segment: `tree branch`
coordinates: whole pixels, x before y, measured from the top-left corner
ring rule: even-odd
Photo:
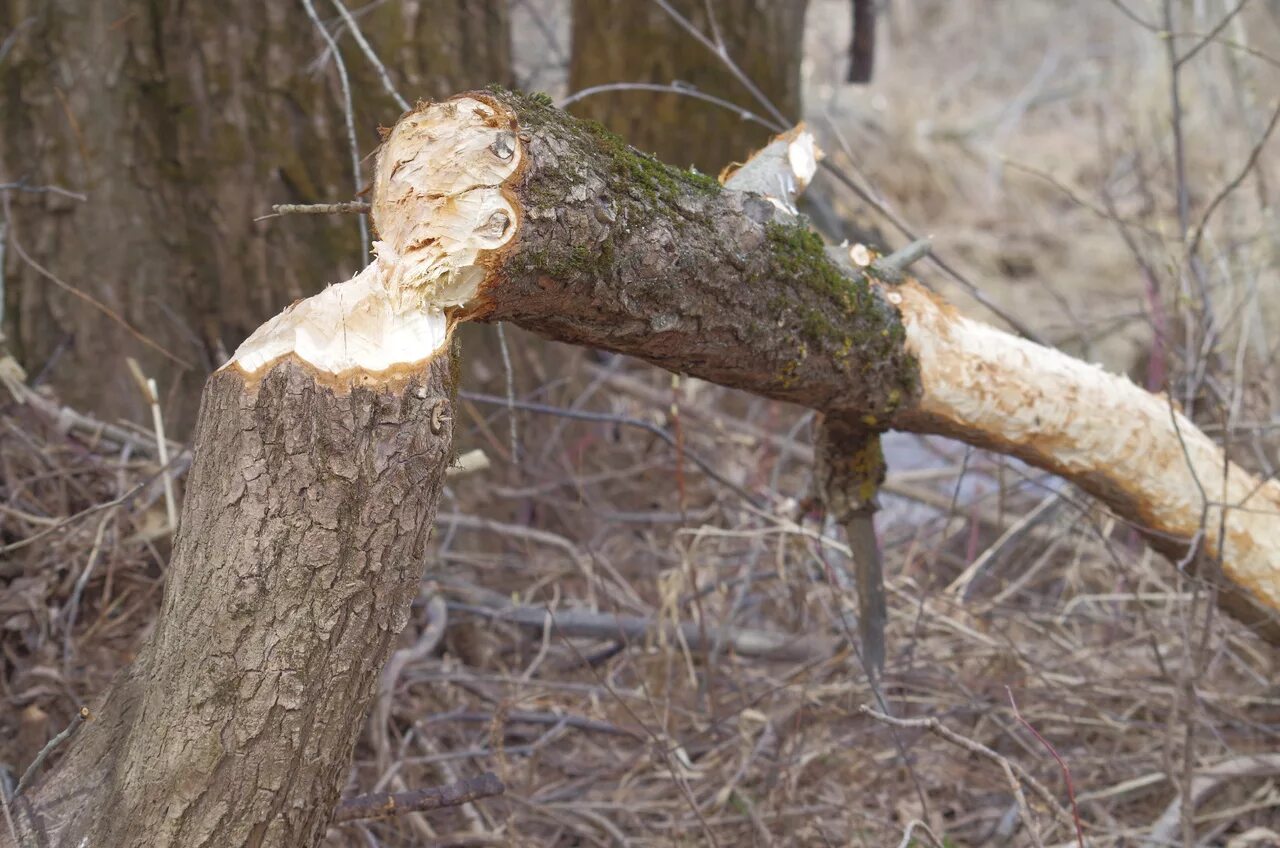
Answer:
[[[354,820],[383,818],[462,805],[479,799],[501,795],[505,790],[505,786],[497,776],[489,771],[478,776],[437,787],[398,793],[373,793],[343,800],[338,804],[333,817],[333,823],[338,824]]]

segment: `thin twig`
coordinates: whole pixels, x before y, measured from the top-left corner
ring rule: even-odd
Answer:
[[[1236,51],[1242,52],[1248,55],[1274,67],[1280,67],[1280,59],[1261,50],[1231,39],[1217,37],[1213,39],[1217,45]],[[1181,32],[1166,36],[1174,39],[1187,38],[1206,39],[1209,34],[1198,32]]]
[[[697,622],[688,621],[679,623],[678,630],[692,650],[702,650],[722,640],[736,655],[784,661],[809,661],[831,656],[837,647],[833,640],[808,634],[791,634],[733,627],[703,627]],[[671,633],[675,629],[654,618],[605,613],[579,609],[556,611],[555,624],[564,635],[575,638],[607,639],[628,642],[639,642],[664,632]],[[510,622],[524,627],[543,628],[547,620],[545,608],[532,606],[516,606],[498,609],[451,603],[448,608],[455,611],[484,616],[493,620]]]
[[[341,0],[332,0],[333,4],[340,14],[363,52],[377,71],[384,88],[393,98],[403,112],[409,112],[411,107],[408,102],[399,92],[392,83],[387,69],[363,34],[354,18]]]
[[[371,204],[363,201],[349,201],[344,202],[321,204],[276,204],[272,206],[272,213],[254,218],[255,222],[290,214],[368,214],[371,210]]]
[[[674,94],[691,98],[712,104],[733,112],[743,119],[751,121],[767,128],[776,133],[786,132],[786,123],[770,120],[722,98],[708,94],[688,84],[678,83],[667,84],[636,82],[615,82],[588,87],[572,93],[559,101],[557,107],[563,109],[579,101],[595,95],[619,91],[649,91]]]
[[[497,776],[489,771],[478,776],[442,786],[400,793],[373,793],[343,800],[337,806],[332,819],[335,824],[358,820],[386,818],[411,813],[464,805],[479,799],[501,795],[505,792],[505,786]]]
[[[1054,746],[1028,721],[1020,713],[1010,687],[1006,686],[1006,690],[1015,718],[1034,735],[1037,740],[1043,745],[1057,762],[1063,773],[1070,803],[1078,843],[1081,848],[1085,846],[1082,823],[1079,814],[1074,785],[1069,766],[1056,750]]]
[[[1196,777],[1190,793],[1184,797],[1181,793],[1175,797],[1152,826],[1148,835],[1142,844],[1144,848],[1159,848],[1173,844],[1186,805],[1190,805],[1192,812],[1212,794],[1233,779],[1244,777],[1273,777],[1280,773],[1280,754],[1241,755],[1207,767]],[[1163,776],[1152,774],[1153,779]]]
[[[1145,29],[1155,33],[1158,29],[1154,23],[1148,22],[1141,18],[1119,0],[1109,0],[1110,3],[1127,18]]]
[[[897,718],[879,712],[866,705],[861,705],[860,712],[876,720],[893,726],[926,730],[963,749],[983,757],[998,765],[1007,763],[1014,772],[1049,808],[1058,819],[1064,823],[1074,823],[1071,814],[1060,805],[1052,792],[1017,762],[1009,760],[990,748],[947,728],[938,719],[933,717],[914,719]]]
[[[65,518],[35,534],[0,547],[0,554],[8,553],[27,546],[78,520],[85,518],[102,510],[119,506],[147,488],[151,484],[151,479],[139,484],[115,499],[97,504],[87,508]]]
[[[1242,170],[1219,191],[1208,205],[1194,231],[1188,251],[1193,254],[1197,251],[1210,218],[1219,206],[1234,190],[1240,186],[1255,167],[1262,150],[1280,121],[1280,100],[1272,111],[1271,117],[1261,136],[1252,149]]]
[[[306,12],[332,53],[339,76],[344,103],[344,113],[352,163],[355,191],[358,195],[362,189],[360,173],[360,156],[355,128],[353,103],[349,78],[347,71],[336,42],[320,19],[311,0],[302,0]],[[369,252],[369,238],[367,224],[363,216],[358,219],[362,246],[361,265]]]
[[[513,466],[519,464],[520,458],[518,432],[515,403],[514,373],[504,324],[499,322],[497,326],[497,336],[505,377],[505,386],[508,414],[511,461]]]
[[[643,737],[640,731],[616,725],[609,722],[590,719],[582,716],[548,712],[509,710],[501,713],[500,719],[504,725],[515,724],[530,724],[557,727],[562,726],[606,735],[639,739]],[[434,715],[421,719],[420,723],[427,725],[452,723],[450,722],[492,724],[497,716],[493,713],[462,710],[456,710],[451,712]],[[545,620],[546,613],[542,611]]]
[[[964,288],[968,294],[1002,320],[1016,332],[1031,341],[1047,346],[1048,342],[1026,324],[996,303],[975,284],[942,258],[935,252],[931,252],[929,258],[936,266]],[[819,162],[820,167],[891,223],[903,236],[912,241],[921,239],[916,232],[894,212],[831,162],[825,159]]]
[[[49,755],[60,745],[71,736],[80,725],[92,717],[88,708],[82,706],[65,729],[50,740],[41,750],[31,764],[22,775],[14,792],[15,798],[21,795],[30,782],[34,778]]]
[[[29,25],[35,22],[35,16],[30,16],[21,21],[14,27],[0,44],[0,63],[3,62],[16,43],[18,37],[22,30]]]
[[[13,247],[23,261],[39,274],[74,296],[83,300],[125,329],[133,337],[185,369],[194,368],[190,363],[174,354],[136,329],[118,313],[96,298],[62,280],[28,255],[10,226],[9,237]],[[11,221],[9,200],[7,195],[2,195],[5,220]]]
[[[27,184],[25,180],[20,180],[15,182],[0,183],[0,191],[15,191],[27,193],[51,193],[63,196],[82,202],[87,202],[87,195],[65,189],[55,185],[34,186]]]
[[[162,469],[167,469],[169,459],[162,412],[160,406],[158,388],[155,380],[146,376],[137,361],[132,357],[126,357],[126,363],[145,400],[150,408],[158,452],[158,459]],[[162,481],[169,535],[176,532],[178,524],[178,514],[172,479],[167,470],[162,472]]]
[[[674,448],[677,444],[676,437],[664,429],[644,420],[611,414],[578,410],[531,402],[516,400],[513,405],[517,409],[587,421],[611,423],[643,429],[661,439]],[[683,457],[694,463],[709,477],[738,494],[751,505],[758,505],[759,498],[722,474],[709,462],[686,450]],[[490,395],[462,391],[458,397],[471,401],[507,407],[512,404],[506,398]]]
[[[779,124],[786,125],[794,123],[781,113],[772,102],[728,54],[724,44],[716,30],[716,41],[711,40],[678,11],[666,0],[652,0],[679,25],[705,47],[717,56],[731,73],[771,115]],[[708,16],[714,31],[716,27],[715,17],[708,8]]]
[[[0,221],[0,343],[4,338],[4,318],[5,290],[5,257],[8,235],[8,224],[7,219]]]
[[[871,265],[872,271],[889,282],[896,282],[902,279],[907,268],[929,254],[932,246],[929,238],[923,238],[911,242],[907,245],[888,255],[875,260]]]
[[[1242,0],[1225,15],[1204,37],[1185,53],[1176,59],[1176,65],[1180,67],[1188,62],[1193,58],[1205,47],[1214,41],[1221,32],[1245,6],[1249,0]],[[1173,38],[1172,30],[1163,34],[1165,38]]]
[[[66,630],[64,636],[63,657],[65,664],[70,662],[72,641],[79,609],[80,599],[98,561],[106,528],[113,514],[108,513],[100,522],[84,568],[74,586],[71,598],[68,603]]]

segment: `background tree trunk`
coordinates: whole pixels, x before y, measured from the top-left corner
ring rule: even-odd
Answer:
[[[655,3],[630,0],[574,0],[569,91],[615,82],[688,83],[764,116],[769,114],[721,61]],[[602,122],[632,145],[667,162],[713,174],[730,163],[742,161],[771,137],[769,130],[726,109],[681,95],[619,90],[587,98],[571,108],[575,114]],[[801,111],[801,69],[806,0],[726,0],[708,5],[703,0],[675,0],[670,4],[704,33],[714,33],[706,10],[710,8],[730,58],[790,122],[798,121]]]
[[[133,3],[122,0],[6,0],[0,4],[0,37],[14,35],[0,90],[0,182],[23,180],[34,186],[52,184],[86,195],[84,203],[56,193],[9,192],[11,239],[58,278],[97,300],[173,356],[166,357],[105,314],[32,269],[13,248],[7,251],[5,305],[9,346],[31,373],[51,381],[69,404],[111,419],[121,415],[143,420],[144,404],[123,363],[123,355],[134,355],[160,384],[171,432],[182,438],[194,420],[201,382],[249,332],[288,303],[364,267],[355,220],[303,215],[254,223],[276,203],[326,202],[352,198],[354,185],[339,86],[322,40],[300,2]],[[512,70],[506,0],[404,0],[352,12],[409,101],[509,79]],[[376,146],[378,124],[390,124],[400,111],[345,29],[337,34],[351,76],[359,144],[364,154]],[[339,19],[330,0],[315,0],[316,9],[328,25]]]
[[[377,680],[418,592],[426,544],[451,451],[452,358],[445,352],[404,376],[349,388],[287,357],[262,376],[246,378],[234,366],[215,374],[206,387],[195,439],[195,459],[160,619],[137,663],[122,673],[54,770],[12,805],[25,844],[57,846],[304,846],[317,843],[328,824]]]

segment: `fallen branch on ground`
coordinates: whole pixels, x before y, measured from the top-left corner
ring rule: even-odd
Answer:
[[[496,609],[451,603],[448,609],[541,630],[549,625],[565,637],[642,642],[658,637],[676,638],[675,627],[652,618],[604,613],[575,609],[551,611],[543,607],[519,606]],[[839,648],[835,639],[815,638],[812,634],[796,635],[733,627],[703,626],[693,621],[679,622],[679,637],[695,652],[723,644],[725,649],[742,656],[780,661],[807,662],[831,656]]]
[[[344,800],[337,805],[332,822],[336,824],[355,820],[387,818],[412,812],[419,812],[463,805],[484,798],[497,796],[505,792],[505,786],[497,776],[489,771],[478,776],[442,786],[398,793],[373,793]]]

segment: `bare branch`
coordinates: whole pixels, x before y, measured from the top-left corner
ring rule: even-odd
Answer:
[[[489,771],[478,776],[442,786],[400,793],[375,793],[359,796],[341,801],[334,812],[333,821],[339,824],[356,820],[388,818],[413,812],[419,812],[464,805],[483,798],[498,796],[505,792],[505,786],[497,776]]]
[[[1224,186],[1211,200],[1196,227],[1190,240],[1189,252],[1195,254],[1202,239],[1209,220],[1220,204],[1237,188],[1241,185],[1256,165],[1262,151],[1280,120],[1280,101],[1278,101],[1272,112],[1269,122],[1248,156],[1245,164],[1237,175]]]
[[[309,17],[332,53],[339,77],[343,98],[345,119],[352,164],[355,191],[357,195],[362,191],[359,147],[355,130],[354,111],[350,82],[346,67],[335,40],[318,16],[312,0],[301,0]],[[362,248],[361,258],[367,257],[369,252],[369,239],[368,226],[364,218],[358,219]]]
[[[1010,760],[988,747],[948,728],[934,717],[915,719],[897,718],[876,711],[867,705],[862,705],[859,712],[880,722],[901,728],[914,728],[926,730],[965,750],[983,757],[1003,768],[1007,767],[1038,796],[1061,822],[1074,827],[1072,815],[1059,804],[1054,794],[1018,763]]]
[[[367,40],[354,18],[341,0],[332,0],[333,4],[350,30],[355,40],[378,73],[384,88],[387,92],[392,97],[403,112],[407,112],[411,108],[409,103],[399,92],[391,81],[388,70]]]
[[[65,729],[49,740],[23,774],[18,783],[14,793],[14,797],[19,797],[38,773],[48,756],[70,737],[83,722],[90,720],[92,716],[88,708],[82,706],[73,717]]]

